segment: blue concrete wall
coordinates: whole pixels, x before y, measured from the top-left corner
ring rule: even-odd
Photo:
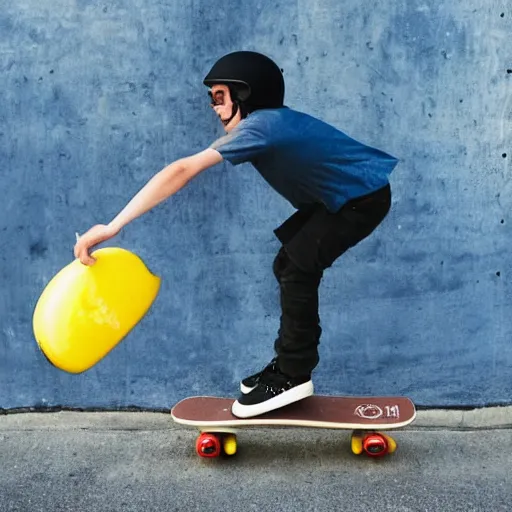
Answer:
[[[326,119],[358,139],[388,151],[402,159],[392,177],[393,210],[375,234],[341,258],[326,274],[321,290],[321,314],[324,332],[316,381],[317,392],[409,394],[420,406],[465,406],[512,403],[512,219],[511,142],[512,112],[512,9],[503,1],[458,0],[453,2],[328,0],[283,2],[229,0],[218,4],[201,0],[163,1],[22,0],[3,3],[0,18],[0,408],[62,405],[72,407],[168,407],[187,394],[235,394],[239,379],[269,361],[279,318],[278,293],[270,265],[279,246],[271,231],[293,211],[248,165],[237,169],[223,164],[205,173],[170,200],[128,226],[112,243],[137,252],[163,280],[161,294],[150,312],[121,345],[92,370],[74,377],[48,365],[32,337],[32,311],[41,291],[55,273],[71,261],[75,230],[82,232],[96,222],[109,222],[143,184],[169,162],[207,147],[223,131],[209,107],[202,78],[217,57],[235,49],[253,49],[269,54],[283,67],[287,83],[286,104]]]

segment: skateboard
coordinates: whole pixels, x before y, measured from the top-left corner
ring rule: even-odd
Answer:
[[[413,422],[416,416],[415,406],[411,400],[405,397],[350,397],[313,395],[283,408],[250,418],[242,419],[233,415],[230,410],[235,399],[204,396],[191,397],[178,402],[171,410],[171,417],[176,423],[195,428],[200,432],[195,444],[197,456],[208,458],[213,458],[222,455],[235,455],[237,451],[237,441],[236,434],[238,429],[252,427],[292,427],[352,430],[351,439],[351,450],[355,455],[365,454],[371,457],[380,457],[397,450],[397,443],[390,435],[380,431],[402,428]]]

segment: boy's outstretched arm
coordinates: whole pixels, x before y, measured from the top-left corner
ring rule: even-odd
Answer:
[[[90,248],[113,237],[119,233],[123,227],[136,218],[145,213],[184,187],[191,179],[204,170],[222,161],[222,156],[216,150],[209,148],[200,153],[175,161],[158,173],[138,192],[118,215],[107,225],[100,224],[94,226],[78,238],[74,251],[75,257],[80,259],[83,264],[92,265],[96,260],[89,255]]]

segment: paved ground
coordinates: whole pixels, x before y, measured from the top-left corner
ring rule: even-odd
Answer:
[[[197,458],[194,451],[195,431],[175,427],[166,413],[71,413],[20,414],[0,416],[0,511],[198,511],[202,512],[257,511],[443,511],[512,511],[512,432],[509,409],[497,409],[493,411],[420,413],[414,427],[395,433],[400,448],[392,456],[377,460],[352,455],[349,446],[349,433],[323,430],[284,429],[246,430],[239,433],[240,452],[234,458],[209,460]]]

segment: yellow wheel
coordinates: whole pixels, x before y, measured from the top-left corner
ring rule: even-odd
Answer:
[[[362,436],[361,434],[357,432],[353,432],[351,438],[351,448],[353,453],[357,455],[361,454],[363,450],[363,443]]]
[[[235,454],[237,450],[237,442],[236,435],[234,434],[226,434],[223,439],[223,449],[225,454],[231,456]]]
[[[386,434],[381,433],[382,436],[387,440],[388,444],[388,453],[391,453],[395,452],[397,448],[397,444],[395,440],[390,436]]]

